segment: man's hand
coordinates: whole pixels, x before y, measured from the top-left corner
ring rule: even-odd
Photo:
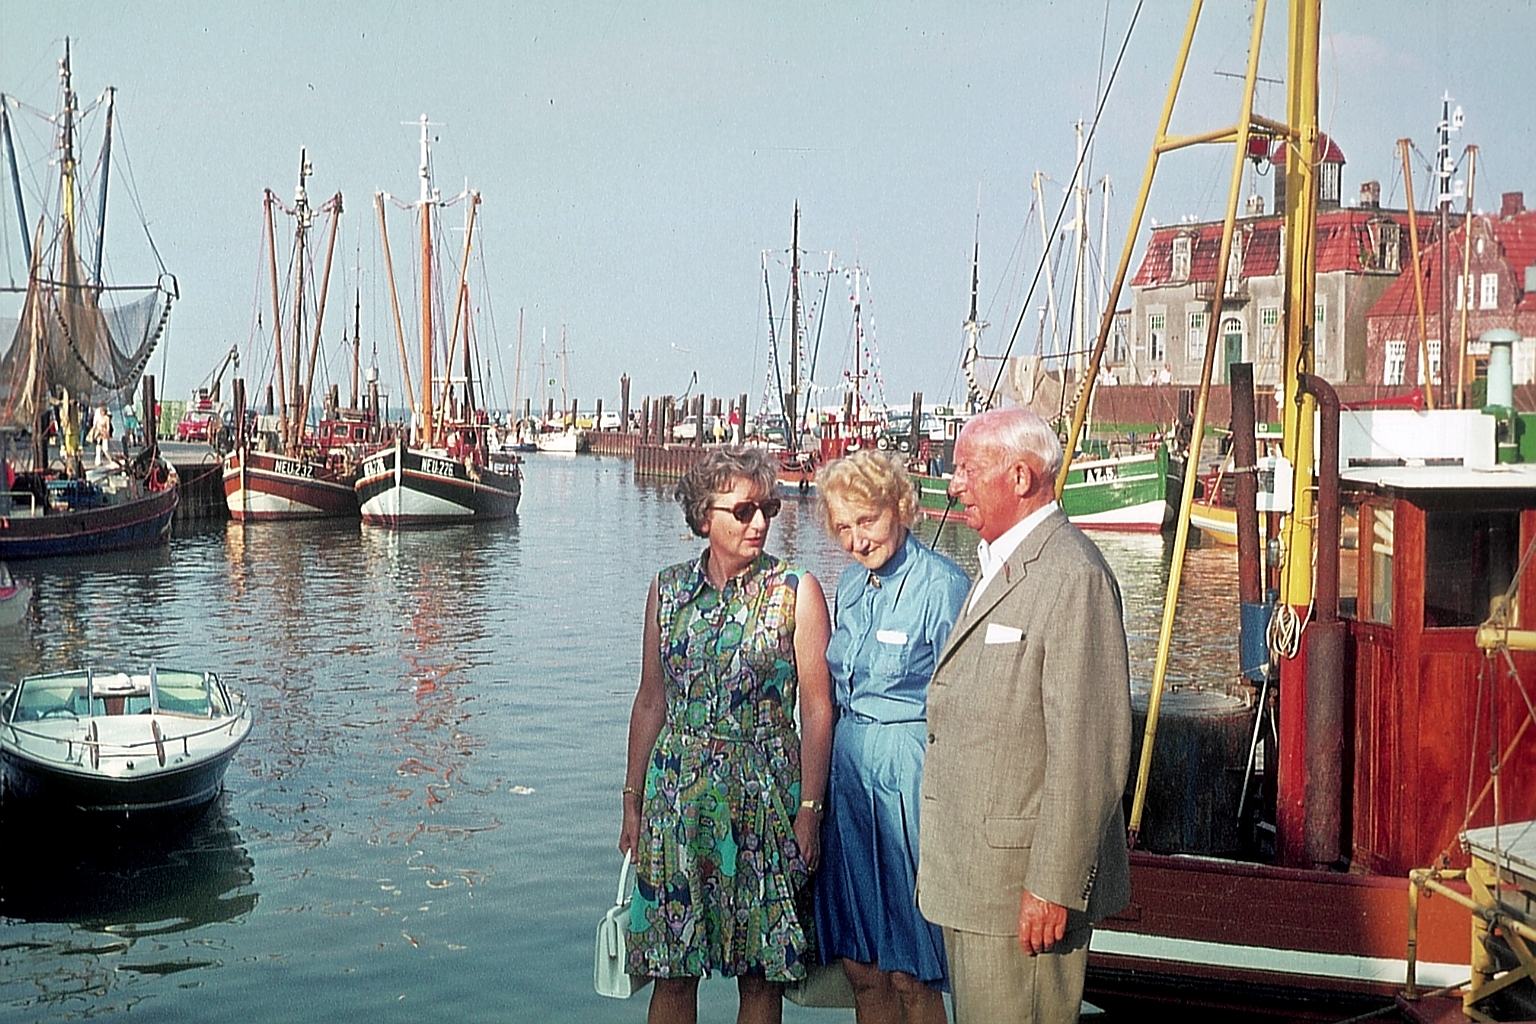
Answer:
[[[1064,907],[1041,899],[1025,889],[1022,894],[1018,931],[1018,938],[1025,954],[1032,956],[1046,951],[1064,937],[1068,910]]]

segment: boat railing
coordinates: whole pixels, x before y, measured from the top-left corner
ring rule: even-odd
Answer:
[[[5,496],[5,502],[6,508],[4,514],[11,517],[34,517],[42,515],[43,511],[39,505],[37,495],[30,491],[19,491],[11,490]]]
[[[141,755],[146,751],[153,750],[161,767],[166,763],[166,749],[179,743],[183,754],[190,756],[190,740],[222,733],[233,735],[236,727],[251,716],[251,708],[242,704],[236,712],[228,717],[216,720],[204,727],[168,736],[161,730],[158,718],[151,718],[151,739],[127,742],[104,741],[100,738],[96,720],[92,718],[84,736],[62,736],[33,730],[12,721],[5,726],[14,738],[23,737],[64,748],[63,757],[56,757],[30,746],[28,752],[32,756],[64,764],[77,764],[82,755],[89,757],[93,768],[99,768],[102,761],[115,758],[125,760]]]

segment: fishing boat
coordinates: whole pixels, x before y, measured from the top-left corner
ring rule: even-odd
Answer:
[[[223,461],[223,482],[227,506],[236,521],[285,520],[357,516],[358,501],[354,486],[359,466],[358,451],[379,444],[379,420],[373,407],[358,409],[357,332],[354,326],[351,418],[342,418],[336,407],[336,387],[331,387],[319,429],[310,426],[311,397],[326,306],[333,252],[343,201],[340,191],[314,211],[306,187],[313,167],[302,149],[293,207],[285,207],[270,188],[264,191],[264,235],[271,302],[273,384],[277,397],[276,430],[252,432],[248,427],[244,381],[235,381],[235,443]],[[274,224],[275,207],[293,219],[295,227],[289,256],[291,311],[286,319],[283,315]],[[313,294],[314,265],[309,236],[316,214],[330,221],[324,260],[317,297]]]
[[[1261,0],[1254,14],[1241,111],[1232,128],[1172,137],[1167,130],[1200,14],[1194,2],[1112,292],[1125,282],[1155,170],[1162,155],[1205,142],[1235,146],[1188,459],[1198,465],[1246,159],[1266,160],[1276,142],[1287,147],[1282,452],[1292,474],[1265,558],[1250,474],[1237,509],[1240,674],[1175,691],[1166,685],[1196,479],[1184,478],[1153,678],[1133,682],[1132,705],[1142,728],[1127,793],[1132,892],[1129,906],[1097,927],[1090,950],[1087,998],[1113,1011],[1127,999],[1152,999],[1252,1015],[1332,1012],[1343,1000],[1421,1021],[1531,1017],[1528,951],[1534,895],[1506,852],[1536,817],[1536,715],[1528,695],[1536,660],[1536,586],[1523,578],[1536,543],[1536,463],[1522,461],[1509,377],[1511,337],[1491,338],[1486,409],[1384,410],[1341,417],[1333,388],[1313,373],[1316,257],[1319,1],[1291,0],[1286,120],[1257,115],[1253,103],[1265,16]],[[1252,366],[1233,363],[1234,442],[1253,437]],[[1104,316],[1086,377],[1095,381],[1113,323]],[[1087,416],[1087,393],[1075,405],[1067,450],[1073,452]]]
[[[252,727],[252,712],[214,673],[150,668],[143,672],[96,672],[89,668],[24,677],[0,704],[0,763],[3,767],[7,810],[13,801],[32,811],[128,817],[189,810],[205,805],[219,794],[228,764]]]
[[[109,283],[104,276],[104,241],[116,90],[109,89],[83,112],[73,87],[69,43],[59,66],[62,103],[49,131],[58,149],[46,163],[60,175],[42,202],[47,208],[33,236],[26,233],[29,219],[10,122],[25,107],[8,97],[0,97],[0,134],[5,140],[20,235],[18,251],[25,260],[24,286],[0,286],[0,292],[24,292],[19,318],[0,316],[0,558],[1,560],[84,554],[162,543],[167,538],[178,498],[176,473],[160,456],[151,430],[144,448],[133,454],[126,448],[107,465],[87,468],[81,457],[79,424],[90,408],[131,404],[148,360],[163,333],[178,287],[155,253],[156,283],[141,286]],[[96,214],[93,221],[80,216],[88,201],[76,153],[83,122],[103,122],[101,153],[96,165]],[[153,408],[153,380],[144,377],[146,408]],[[58,435],[56,458],[50,438]]]
[[[14,578],[5,564],[0,561],[0,626],[10,626],[20,622],[28,610],[33,590],[31,584]]]
[[[415,404],[410,440],[398,435],[392,443],[367,455],[354,485],[365,524],[393,527],[502,519],[515,514],[521,495],[522,473],[517,462],[491,461],[489,445],[492,422],[477,393],[474,370],[480,361],[473,356],[475,336],[470,323],[471,306],[468,279],[479,193],[469,189],[453,199],[443,200],[432,186],[428,122],[424,114],[420,121],[420,191],[415,206],[419,218],[421,325],[420,391]],[[442,283],[437,279],[434,240],[442,229],[439,208],[461,200],[465,205],[464,246],[450,305],[442,302]],[[396,321],[402,371],[406,374],[406,393],[411,392],[405,339],[398,315]],[[387,262],[389,249],[384,216],[384,194],[374,195]],[[440,338],[438,325],[448,319],[451,308],[451,328],[446,338]],[[462,371],[456,376],[451,369],[459,352],[462,356]],[[398,310],[393,274],[388,272],[392,298]]]

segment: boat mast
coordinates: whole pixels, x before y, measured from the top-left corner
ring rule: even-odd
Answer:
[[[25,261],[30,269],[32,262],[32,243],[27,228],[27,218],[12,135],[8,110],[9,106],[9,97],[0,92],[0,133],[3,137],[7,154],[14,200],[18,216],[18,229],[21,239]]]
[[[107,102],[104,136],[101,157],[101,178],[99,192],[99,209],[97,221],[97,234],[93,270],[93,278],[99,296],[104,284],[103,275],[103,257],[111,157],[111,147],[115,105],[115,87],[110,87],[106,90]]]
[[[1443,363],[1445,354],[1449,349],[1450,268],[1449,259],[1449,215],[1453,198],[1451,181],[1455,166],[1450,154],[1450,131],[1460,126],[1460,108],[1457,109],[1454,125],[1449,106],[1451,99],[1447,91],[1442,98],[1442,117],[1438,126],[1438,144],[1436,162],[1436,172],[1438,181],[1437,198],[1437,211],[1439,220],[1440,292],[1438,321]],[[1426,392],[1435,387],[1427,365],[1424,373]],[[1464,282],[1458,280],[1457,287],[1464,306],[1468,298]]]
[[[420,191],[418,203],[420,215],[421,305],[422,380],[421,395],[421,446],[428,447],[433,444],[433,359],[431,290],[432,274],[431,208],[435,201],[435,193],[431,185],[430,175],[428,125],[427,115],[420,116],[420,163],[419,167]]]
[[[393,273],[391,252],[388,240],[384,204],[384,194],[377,190],[374,196],[377,218],[379,223],[386,275],[388,279],[394,324],[397,341],[405,402],[414,403],[414,393],[409,368],[408,355],[395,277]]]
[[[289,456],[294,454],[301,441],[303,421],[307,418],[303,410],[307,398],[300,392],[300,378],[302,351],[302,340],[305,334],[304,313],[304,295],[305,267],[307,260],[307,236],[313,219],[307,197],[306,181],[311,169],[305,149],[301,148],[301,159],[298,185],[295,192],[294,291],[292,345],[289,394],[291,401],[284,405],[282,428],[284,447]]]
[[[1042,259],[1044,270],[1047,313],[1051,328],[1051,355],[1060,357],[1061,353],[1061,344],[1059,336],[1059,322],[1056,305],[1053,276],[1049,254],[1052,242],[1045,221],[1046,207],[1043,200],[1043,174],[1037,170],[1032,183],[1036,198],[1037,207],[1040,212],[1040,224],[1043,252]],[[1058,361],[1058,370],[1061,365]]]
[[[350,401],[349,408],[358,409],[359,389],[360,334],[360,287],[356,287],[355,294],[354,323]]]
[[[466,364],[465,377],[465,394],[467,403],[470,391],[469,356],[469,340],[467,270],[471,251],[473,230],[476,211],[481,200],[478,192],[467,190],[468,202],[465,217],[465,241],[461,261],[459,282],[455,294],[454,316],[449,338],[449,347],[445,360],[445,376],[440,419],[448,415],[452,385],[451,370],[458,343],[460,323],[463,322]]]
[[[1072,185],[1075,201],[1075,265],[1073,295],[1074,315],[1070,343],[1074,373],[1081,382],[1086,345],[1086,306],[1087,206],[1088,190],[1085,184],[1083,124],[1080,119],[1075,125],[1076,153],[1077,161]]]
[[[520,418],[520,412],[522,400],[521,392],[523,353],[524,321],[525,308],[520,306],[517,346],[515,364],[514,391],[512,409],[514,421]]]
[[[282,323],[275,251],[275,239],[273,209],[277,202],[276,195],[269,189],[264,189],[264,216],[267,248],[269,256],[269,269],[275,360],[274,364],[280,414],[280,436],[285,449],[287,441],[286,416],[286,372],[282,336]]]
[[[331,212],[325,262],[322,274],[321,287],[303,395],[304,401],[296,427],[296,431],[301,441],[311,402],[313,379],[318,358],[323,320],[327,304],[329,278],[332,267],[334,248],[339,226],[339,219],[343,211],[342,195],[339,191],[322,209]]]
[[[972,414],[982,410],[982,393],[977,385],[975,367],[980,357],[979,340],[982,330],[989,325],[979,320],[978,298],[979,284],[979,213],[978,209],[973,246],[972,285],[969,315],[962,326],[967,340],[962,365],[967,381],[967,411]]]
[[[798,451],[800,438],[799,403],[800,319],[800,252],[798,240],[800,211],[797,201],[794,206],[792,241],[791,281],[790,360],[790,388],[786,400],[786,440],[791,451]]]

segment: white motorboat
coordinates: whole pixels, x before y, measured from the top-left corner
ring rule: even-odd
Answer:
[[[145,673],[99,673],[88,668],[26,677],[0,702],[0,767],[4,768],[5,802],[35,811],[126,815],[179,811],[203,806],[218,795],[227,766],[252,726],[252,712],[214,673],[150,668]]]

